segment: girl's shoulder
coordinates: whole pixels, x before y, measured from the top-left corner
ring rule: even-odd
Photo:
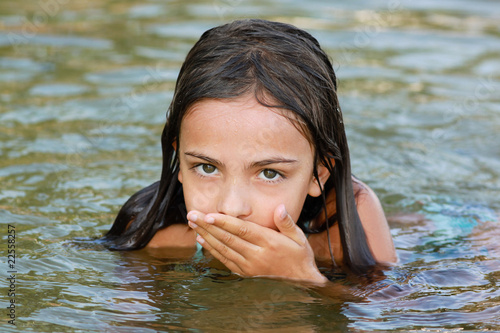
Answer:
[[[149,248],[179,247],[196,247],[196,234],[193,229],[189,228],[189,226],[185,224],[174,224],[165,228],[158,230],[146,247]]]
[[[365,209],[371,208],[375,210],[379,213],[383,214],[383,210],[379,199],[373,190],[366,184],[360,180],[356,178],[352,177],[352,181],[353,189],[355,196],[356,200],[356,204],[358,208],[358,213],[361,207]]]
[[[375,193],[368,185],[357,179],[353,178],[353,189],[356,196],[357,211],[363,226],[369,246],[377,262],[394,263],[398,261],[389,227],[381,204],[379,199]]]

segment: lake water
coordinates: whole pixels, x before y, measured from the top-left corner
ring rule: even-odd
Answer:
[[[74,1],[62,0],[24,1],[2,0],[0,4],[0,139],[1,307],[1,332],[163,332],[182,331],[205,332],[236,331],[274,332],[375,331],[420,331],[435,332],[500,330],[500,221],[500,25],[500,3],[496,1],[351,1],[243,0],[186,1],[128,0]],[[178,70],[188,50],[207,28],[241,17],[256,17],[292,23],[313,33],[331,56],[339,78],[339,93],[348,130],[354,173],[377,191],[388,216],[401,263],[380,282],[362,283],[340,278],[328,288],[319,290],[285,282],[262,279],[241,279],[191,253],[110,252],[86,241],[107,232],[119,207],[133,192],[159,179],[161,163],[159,139]],[[15,265],[8,265],[8,230],[15,230]],[[7,322],[15,311],[15,326]],[[15,310],[6,308],[15,300]]]

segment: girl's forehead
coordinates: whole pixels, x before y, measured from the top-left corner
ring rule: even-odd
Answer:
[[[283,133],[288,132],[297,132],[307,139],[303,132],[303,127],[298,124],[302,122],[293,112],[282,108],[268,107],[263,105],[252,96],[245,95],[240,97],[228,99],[203,99],[193,104],[187,111],[181,123],[181,131],[189,128],[194,129],[203,129],[223,130],[253,129],[256,133],[267,132]]]
[[[291,111],[267,107],[261,104],[253,98],[238,98],[229,100],[207,99],[194,104],[188,111],[181,124],[179,140],[181,145],[186,148],[190,146],[202,146],[217,145],[223,142],[229,142],[246,147],[251,146],[257,149],[272,149],[284,151],[301,147],[307,151],[314,150],[308,139],[303,135],[294,121],[290,119]]]
[[[217,99],[206,99],[196,103],[189,109],[188,116],[203,117],[218,119],[228,119],[232,118],[237,119],[242,119],[257,115],[264,118],[270,118],[274,116],[272,112],[266,108],[264,108],[259,104],[251,100],[246,100],[234,99],[229,100]]]

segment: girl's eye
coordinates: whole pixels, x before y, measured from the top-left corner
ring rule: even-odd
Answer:
[[[218,173],[218,171],[216,167],[210,164],[199,164],[199,165],[195,167],[196,171],[202,175],[206,176],[209,175],[213,175]]]
[[[264,169],[260,174],[261,178],[268,181],[273,181],[278,180],[281,176],[282,175],[278,172],[274,170],[270,169]]]

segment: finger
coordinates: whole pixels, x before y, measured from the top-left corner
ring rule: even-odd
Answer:
[[[188,224],[197,234],[196,240],[202,247],[234,273],[242,274],[242,269],[238,265],[238,263],[246,259],[228,247],[224,247],[220,244],[217,241],[206,229],[200,227],[199,224],[203,224],[204,219],[206,215],[198,211],[191,211],[187,213]],[[215,245],[219,250],[214,247]]]
[[[236,235],[230,233],[212,224],[204,222],[196,211],[188,213],[189,222],[188,223],[190,227],[203,237],[203,238],[213,249],[229,259],[236,262],[241,262],[247,257],[244,255],[249,255],[253,252],[257,251],[259,247],[240,238]]]
[[[210,254],[218,260],[230,270],[234,273],[241,274],[242,274],[243,270],[241,268],[238,264],[238,262],[236,262],[228,258],[227,253],[225,255],[216,250],[215,248],[200,235],[198,235],[196,239],[199,244],[206,250],[210,252]],[[242,260],[245,258],[239,258]]]
[[[197,232],[201,231],[196,238],[196,241],[206,250],[230,270],[235,273],[242,274],[243,270],[241,267],[246,260],[245,258],[230,248],[217,242],[217,240],[213,238],[207,237],[209,239],[208,241],[201,235],[207,232],[197,226],[194,222],[189,222],[190,226]]]
[[[205,218],[205,214],[202,213],[198,211],[193,210],[188,212],[187,217],[188,221],[195,222],[195,223],[200,221],[201,220]]]
[[[296,224],[286,210],[285,205],[281,204],[275,209],[274,216],[274,221],[279,231],[283,234],[295,241],[297,244],[302,245],[308,240],[305,235],[302,231]]]
[[[235,236],[257,246],[262,246],[265,235],[270,231],[270,229],[249,221],[244,221],[240,219],[222,214],[211,213],[206,215],[204,219],[204,223],[198,223],[203,227],[209,231],[210,226],[214,226]],[[226,234],[224,237],[228,237]]]

